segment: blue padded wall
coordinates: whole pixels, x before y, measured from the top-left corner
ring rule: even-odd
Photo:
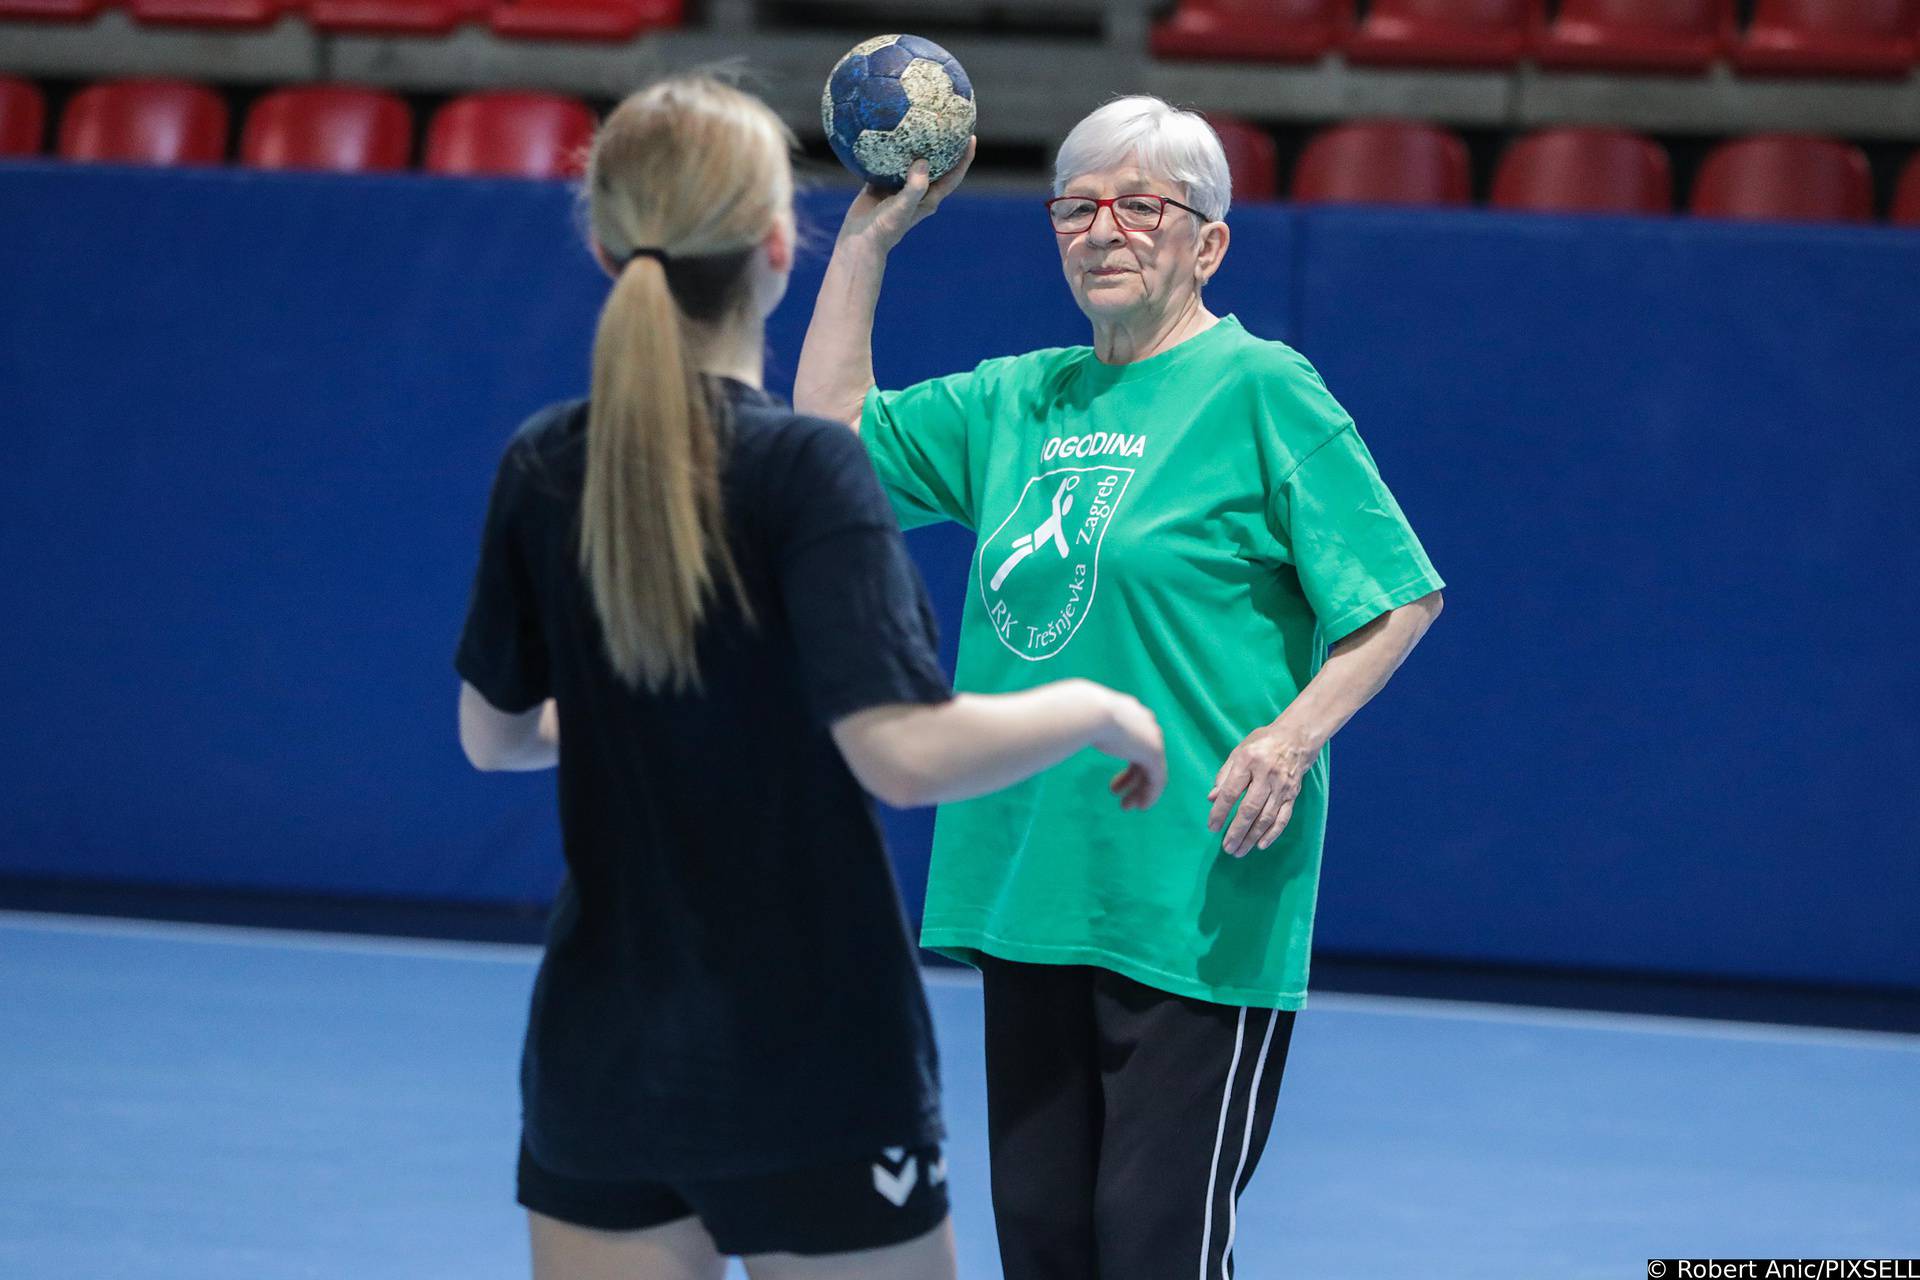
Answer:
[[[1352,952],[1920,986],[1920,954],[1904,941],[1920,880],[1911,780],[1920,764],[1910,633],[1920,390],[1920,235],[1684,223],[1246,207],[1211,304],[1309,354],[1347,405],[1451,586],[1446,616],[1394,682],[1339,738],[1319,945]],[[480,901],[543,901],[558,875],[549,778],[474,775],[454,743],[451,665],[484,496],[502,442],[529,410],[580,389],[602,281],[578,247],[569,192],[541,183],[159,172],[25,165],[0,169],[0,421],[9,446],[0,573],[12,588],[15,623],[0,635],[0,692],[15,728],[0,738],[0,873]],[[878,377],[895,386],[1009,352],[1087,340],[1035,201],[961,196],[913,234],[891,262],[875,340]],[[770,330],[769,385],[784,393],[844,195],[808,200],[811,247]],[[970,539],[948,527],[911,535],[952,643]],[[931,822],[918,813],[885,815],[909,907],[918,908]]]
[[[1920,236],[1895,232],[1504,215],[1340,211],[1303,216],[1299,341],[1357,420],[1450,587],[1445,615],[1390,689],[1333,744],[1333,812],[1321,917],[1324,944],[1378,953],[1920,986],[1911,910],[1920,897],[1920,830],[1913,779],[1920,774],[1914,566],[1920,528]]]
[[[0,664],[0,698],[23,731],[6,736],[0,867],[8,872],[343,893],[540,901],[557,882],[551,777],[480,777],[466,766],[455,741],[450,659],[495,454],[525,412],[580,385],[600,282],[570,238],[568,194],[544,184],[143,172],[48,166],[0,171],[0,418],[11,458],[0,479],[10,531],[0,557],[16,613]]]

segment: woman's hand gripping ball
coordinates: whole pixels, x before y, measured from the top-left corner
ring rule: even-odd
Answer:
[[[959,162],[937,181],[930,181],[927,161],[917,159],[910,169],[904,186],[898,192],[889,192],[868,183],[853,201],[838,235],[842,241],[853,240],[865,243],[882,255],[889,254],[913,226],[933,214],[945,198],[958,186],[970,167],[977,150],[977,139],[970,136]]]

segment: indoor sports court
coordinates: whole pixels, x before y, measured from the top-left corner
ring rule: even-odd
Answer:
[[[0,1277],[516,1277],[530,1272],[528,1211],[623,1239],[683,1219],[569,1218],[527,1200],[522,1055],[547,940],[688,1021],[590,1017],[571,1051],[639,1079],[659,1060],[753,1063],[771,1099],[857,1093],[899,1049],[887,1018],[834,1038],[842,1071],[729,1037],[731,1008],[824,1020],[885,986],[879,960],[833,960],[834,1000],[795,982],[856,933],[923,980],[946,1138],[938,1157],[871,1156],[878,1195],[946,1194],[961,1280],[1664,1277],[1679,1259],[1910,1259],[1920,1254],[1920,892],[1915,573],[1920,517],[1920,5],[1907,0],[302,0],[0,0],[0,575],[14,604],[0,649]],[[861,435],[824,484],[815,450],[782,454],[674,528],[864,531],[800,579],[783,553],[739,560],[738,602],[773,582],[771,655],[602,723],[562,660],[483,652],[480,602],[533,518],[501,498],[535,411],[576,400],[581,440],[607,440],[608,369],[667,330],[709,394],[724,469],[741,420],[841,419]],[[1100,1037],[1185,1009],[1226,1078],[1174,1071],[1146,1095],[1174,1159],[1141,1195],[1193,1200],[1195,1246],[1115,1255],[1110,1197],[1073,1266],[1017,1261],[1006,1031],[971,952],[1027,974],[1081,968],[1126,980]],[[793,175],[742,239],[607,210],[607,192],[667,185],[592,148],[644,88],[724,63],[774,150],[734,171]],[[848,727],[863,710],[982,708],[996,698],[1025,773],[933,754],[889,773]],[[1163,98],[1200,146],[1055,174],[1064,140],[1122,94]],[[582,855],[581,761],[618,739],[631,777],[601,797],[648,820]],[[1141,1041],[1103,1041],[1091,1159],[1121,1148],[1119,1078]],[[875,251],[889,182],[936,211]],[[964,861],[997,824],[1008,833],[999,887]],[[1164,155],[1218,157],[1232,199],[1174,165]],[[1164,950],[1099,949],[1171,914]],[[477,753],[472,698],[519,748]],[[597,616],[614,582],[565,544]],[[768,748],[803,709],[811,755]],[[1166,911],[1129,877],[1182,874]],[[829,791],[852,823],[809,843]],[[1263,792],[1272,743],[1307,744]],[[692,616],[730,618],[722,575]],[[712,354],[766,295],[729,365]],[[987,731],[951,716],[920,747]],[[752,1173],[815,1169],[784,1153]]]
[[[513,1059],[536,954],[532,948],[11,913],[0,925],[9,976],[4,1099],[11,1123],[4,1261],[9,1274],[173,1277],[515,1275],[524,1271],[524,1225],[508,1212]],[[1920,1045],[1908,1034],[1359,995],[1315,997],[1314,1033],[1295,1047],[1278,1139],[1288,1152],[1241,1199],[1235,1250],[1239,1275],[1560,1276],[1595,1280],[1629,1273],[1680,1242],[1714,1256],[1894,1255],[1920,1212],[1920,1161],[1911,1144]],[[978,981],[954,968],[932,971],[928,986],[945,1056],[950,1172],[962,1275],[997,1275],[986,1178]]]

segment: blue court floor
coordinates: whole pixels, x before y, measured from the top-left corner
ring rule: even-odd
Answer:
[[[177,1280],[492,1278],[525,1275],[524,1224],[511,1200],[516,1052],[536,954],[526,947],[421,942],[0,913],[0,1278]],[[1272,1143],[1239,1215],[1238,1277],[1615,1280],[1644,1275],[1647,1257],[1920,1256],[1920,1037],[1324,995],[1299,1020]],[[961,1273],[970,1280],[998,1277],[986,1176],[979,986],[966,975],[934,972],[929,987],[943,1045]]]

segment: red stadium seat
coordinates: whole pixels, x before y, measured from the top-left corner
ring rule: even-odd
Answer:
[[[1554,68],[1687,73],[1704,73],[1729,46],[1734,32],[1734,0],[1562,0],[1558,13],[1536,41],[1535,56],[1541,65]]]
[[[1833,139],[1770,133],[1723,144],[1711,151],[1700,171],[1692,199],[1692,211],[1697,215],[1732,218],[1863,222],[1873,217],[1873,191],[1867,158],[1859,148]]]
[[[425,166],[432,173],[550,178],[578,174],[581,160],[597,125],[592,111],[576,99],[542,94],[496,91],[471,94],[451,101],[436,113],[428,129]]]
[[[290,10],[298,0],[126,0],[126,7],[138,22],[154,25],[178,25],[221,28],[257,28],[272,25]]]
[[[1313,61],[1335,48],[1351,29],[1353,0],[1181,0],[1175,11],[1154,23],[1149,40],[1154,58],[1277,61]]]
[[[221,96],[204,86],[184,81],[153,79],[130,79],[93,85],[76,94],[67,106],[60,127],[58,154],[69,160],[158,165],[218,165],[224,157],[228,125],[228,110]]]
[[[1453,205],[1468,203],[1471,196],[1471,171],[1465,142],[1449,131],[1417,122],[1373,121],[1336,126],[1315,136],[1304,149],[1294,174],[1292,191],[1295,201]]]
[[[1278,198],[1278,151],[1273,137],[1255,125],[1224,114],[1207,113],[1207,120],[1221,140],[1231,175],[1234,200],[1272,200]]]
[[[500,0],[491,9],[487,22],[496,33],[512,37],[581,40],[628,41],[647,30],[678,27],[683,19],[683,0]]]
[[[37,86],[28,81],[8,76],[0,76],[0,157],[34,156],[40,153],[44,139],[46,111],[44,98]]]
[[[306,0],[307,19],[312,26],[322,31],[375,34],[447,34],[460,25],[479,20],[486,12],[488,0]]]
[[[259,99],[249,112],[241,135],[240,164],[255,168],[360,172],[400,170],[408,166],[412,145],[412,117],[405,102],[392,94],[353,86],[314,85],[278,90]]]
[[[1525,53],[1541,12],[1541,0],[1374,0],[1364,19],[1346,44],[1346,56],[1351,62],[1472,67],[1500,67],[1515,64]]]
[[[1898,184],[1890,216],[1893,224],[1920,228],[1920,151],[1917,151],[1906,167]]]
[[[62,21],[79,22],[93,20],[107,5],[105,0],[0,0],[0,21]]]
[[[1754,74],[1905,76],[1916,58],[1916,26],[1920,26],[1920,0],[1759,0],[1750,27],[1733,52],[1734,65],[1740,71]]]
[[[1624,130],[1601,128],[1561,128],[1538,132],[1513,143],[1501,158],[1495,177],[1491,203],[1502,209],[1554,212],[1667,214],[1672,211],[1673,182],[1666,150],[1650,139]]]

